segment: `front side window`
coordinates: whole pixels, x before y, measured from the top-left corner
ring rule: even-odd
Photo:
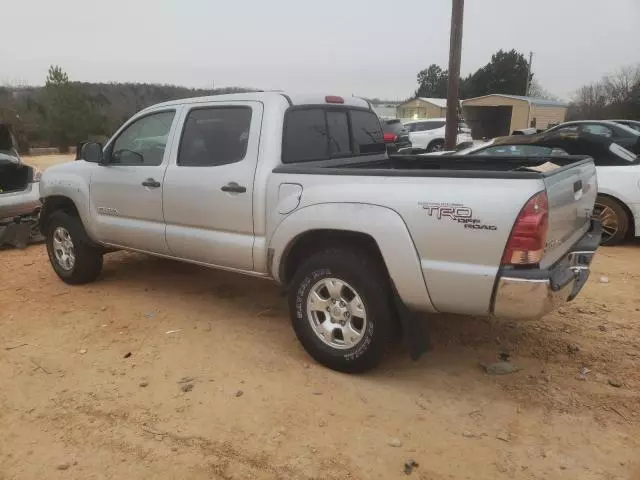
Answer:
[[[181,166],[194,167],[217,166],[238,162],[244,159],[247,150],[252,111],[250,107],[240,107],[230,106],[225,107],[197,108],[190,111],[186,118],[178,154],[177,164]]]
[[[596,124],[586,124],[582,126],[582,131],[586,133],[603,136],[608,138],[612,137],[613,133],[611,129],[605,126]]]
[[[560,128],[558,128],[557,130],[553,130],[562,133],[577,133],[578,131],[578,126],[576,125],[569,125],[571,126],[567,126]]]
[[[110,156],[110,163],[120,165],[158,166],[162,163],[169,133],[176,111],[164,111],[145,116],[135,121],[124,129],[113,143]]]

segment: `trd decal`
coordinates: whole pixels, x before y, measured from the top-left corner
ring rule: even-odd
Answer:
[[[461,204],[453,203],[420,203],[421,207],[426,211],[429,216],[439,220],[441,220],[445,218],[458,223],[463,224],[465,229],[484,230],[497,230],[497,226],[483,224],[480,219],[474,218],[473,215],[472,209]]]

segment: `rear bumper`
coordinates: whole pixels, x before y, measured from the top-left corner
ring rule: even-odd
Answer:
[[[538,319],[559,306],[574,299],[585,285],[590,273],[590,264],[600,242],[601,232],[600,222],[592,221],[591,228],[572,248],[564,257],[553,266],[547,269],[529,269],[525,270],[501,269],[495,290],[492,312],[495,316],[514,319]]]

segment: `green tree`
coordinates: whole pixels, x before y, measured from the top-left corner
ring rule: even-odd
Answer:
[[[44,90],[44,108],[46,127],[50,141],[63,152],[68,151],[69,146],[84,140],[92,133],[103,133],[105,122],[105,118],[96,111],[80,85],[69,81],[68,75],[63,71],[61,67],[52,65],[49,69]]]
[[[442,98],[446,97],[447,91],[448,72],[435,64],[431,64],[431,65],[417,74],[418,89],[416,90],[415,95],[417,97],[438,98]]]
[[[474,97],[496,93],[502,94],[523,95],[525,94],[527,82],[527,74],[529,65],[527,60],[523,54],[513,49],[509,51],[500,50],[492,55],[491,61],[483,67],[478,70],[461,81],[461,91],[464,98]],[[529,80],[533,79],[532,73]]]

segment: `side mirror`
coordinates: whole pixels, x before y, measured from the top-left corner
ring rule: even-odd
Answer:
[[[88,142],[81,145],[80,158],[81,158],[88,162],[102,164],[104,163],[104,158],[101,144],[94,142]]]

